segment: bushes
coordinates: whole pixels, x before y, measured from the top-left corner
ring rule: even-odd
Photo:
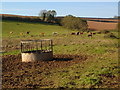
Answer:
[[[71,15],[64,17],[61,22],[61,25],[65,27],[66,28],[74,30],[79,30],[83,31],[87,30],[87,25],[88,27],[86,20],[83,20],[77,17],[75,17]]]

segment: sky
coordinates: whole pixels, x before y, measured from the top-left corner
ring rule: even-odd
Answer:
[[[0,0],[3,2],[29,2],[27,1],[32,2],[119,2],[119,0]]]
[[[57,12],[57,16],[62,16],[71,15],[79,17],[93,17],[106,18],[110,18],[118,15],[118,2],[2,2],[2,7],[0,11],[1,11],[0,13],[3,14],[13,14],[17,15],[32,16],[38,16],[39,12],[42,10],[55,10]]]

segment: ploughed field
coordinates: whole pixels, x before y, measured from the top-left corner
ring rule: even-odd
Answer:
[[[117,27],[118,23],[116,22],[117,23],[109,22],[100,22],[92,21],[88,21],[88,25],[89,29],[93,30],[91,29],[96,30],[112,30],[117,29]]]
[[[115,18],[82,18],[89,21],[87,21],[89,29],[94,30],[114,30],[118,28],[118,23],[119,19]]]
[[[2,72],[3,70],[2,79],[2,87],[5,88],[117,88],[119,84],[118,81],[118,73],[120,72],[118,69],[118,41],[119,39],[117,30],[105,31],[92,31],[92,33],[96,33],[90,37],[88,37],[89,33],[87,32],[82,33],[84,34],[78,35],[71,35],[71,33],[74,33],[78,31],[72,31],[56,25],[50,25],[35,23],[29,23],[10,21],[4,21],[2,22],[3,26],[3,30],[2,34],[3,34],[2,44],[3,44],[2,48],[4,51],[2,58]],[[40,61],[34,62],[22,63],[20,52],[20,41],[22,40],[26,40],[30,39],[32,40],[47,39],[45,38],[54,40],[53,41],[53,49],[54,59],[50,61]],[[53,32],[57,32],[58,34],[53,35]],[[26,34],[27,31],[30,31],[30,33]],[[44,32],[44,36],[40,34]],[[19,34],[23,32],[23,35]],[[12,32],[14,33],[9,33]]]

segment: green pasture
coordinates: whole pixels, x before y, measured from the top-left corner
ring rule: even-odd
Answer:
[[[45,76],[44,81],[42,81],[43,84],[46,80],[49,81],[53,81],[54,83],[55,84],[42,88],[56,88],[61,87],[76,88],[114,88],[118,87],[118,79],[117,81],[119,71],[118,68],[118,38],[106,37],[109,33],[107,34],[102,33],[100,34],[93,35],[93,38],[87,37],[88,33],[86,32],[81,36],[74,35],[70,35],[71,32],[76,32],[64,28],[60,26],[56,25],[51,25],[35,23],[29,23],[10,21],[2,21],[2,27],[3,25],[2,32],[2,36],[3,46],[7,47],[3,49],[7,52],[2,55],[16,54],[20,54],[20,40],[33,39],[42,39],[49,38],[53,40],[53,46],[54,54],[71,54],[84,55],[88,56],[87,60],[83,62],[76,64],[66,68],[60,69],[56,69],[52,71],[50,77],[43,74],[44,78]],[[118,37],[118,33],[116,29],[115,31],[110,31],[111,34],[112,33],[117,37]],[[42,36],[38,35],[42,32],[46,33],[45,34],[45,36]],[[58,32],[58,35],[52,35],[52,32]],[[30,35],[26,35],[26,31],[30,31]],[[24,36],[20,36],[20,32],[24,32]],[[11,30],[14,34],[10,34]],[[35,81],[33,79],[33,77],[31,81]],[[101,75],[106,75],[104,76],[99,76]],[[36,81],[37,79],[39,77],[36,77]],[[80,78],[75,78],[75,77],[79,77]],[[39,82],[41,81],[37,81],[35,82]],[[96,32],[97,34],[97,31],[93,31]],[[114,78],[110,78],[113,77],[114,75]],[[33,35],[35,36],[30,36]]]
[[[27,37],[26,32],[29,31],[30,33],[30,35],[40,35],[40,33],[45,33],[45,35],[52,35],[52,32],[57,32],[61,34],[67,33],[68,31],[68,30],[61,27],[57,25],[42,24],[38,23],[28,23],[24,22],[10,21],[2,21],[2,30],[3,34],[2,32],[2,37],[9,37],[7,36],[11,37],[9,36],[14,37],[16,38],[21,36],[22,37],[22,35],[20,35],[20,33],[24,33],[22,34],[24,35]],[[13,34],[10,34],[10,32],[13,32]]]

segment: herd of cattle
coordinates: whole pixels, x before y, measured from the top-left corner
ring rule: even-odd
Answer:
[[[74,33],[71,33],[71,35],[83,35],[85,33],[83,32],[78,32]],[[87,32],[88,34],[87,33],[88,37],[91,37],[97,33]]]
[[[74,32],[70,33],[70,35],[81,35],[81,36],[86,32]],[[87,36],[90,37],[91,37],[97,33],[93,32],[87,32]],[[26,31],[25,33],[21,32],[20,33],[21,36],[25,35],[29,35],[30,33],[30,31]],[[39,33],[39,36],[45,36],[45,34],[46,33],[43,32]],[[52,32],[52,35],[58,35],[60,33],[56,32]],[[12,32],[9,32],[11,36],[14,32],[10,31]],[[31,37],[33,36],[32,34]]]

